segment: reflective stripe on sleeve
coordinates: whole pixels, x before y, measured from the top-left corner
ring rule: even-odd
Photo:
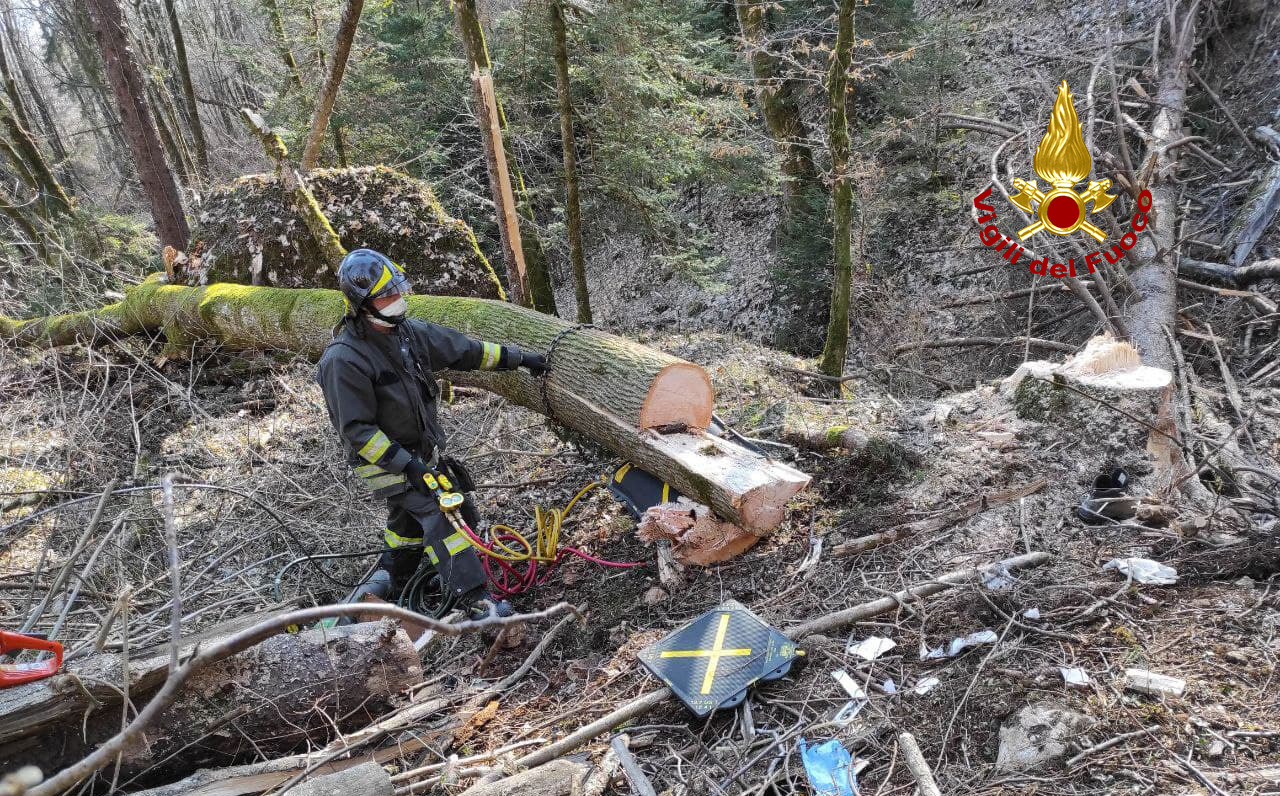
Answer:
[[[370,490],[375,491],[397,484],[406,482],[406,477],[402,474],[389,473],[381,476],[366,477],[363,482]]]
[[[384,531],[384,540],[389,547],[396,548],[408,545],[420,544],[424,541],[422,537],[413,538],[401,536],[387,527]]]
[[[498,344],[487,342],[482,342],[482,357],[480,365],[480,369],[486,370],[496,368],[500,362],[501,352],[501,348]]]
[[[371,463],[377,462],[390,446],[391,442],[387,436],[381,430],[377,430],[358,452],[360,456]]]

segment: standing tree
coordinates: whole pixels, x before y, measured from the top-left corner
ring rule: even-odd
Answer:
[[[173,40],[176,64],[182,85],[184,102],[194,145],[199,177],[203,181],[208,181],[209,169],[206,139],[198,111],[198,105],[187,56],[185,41],[177,12],[175,0],[163,0]]]
[[[840,0],[838,14],[838,33],[829,74],[829,145],[832,164],[833,194],[834,270],[828,328],[819,368],[822,373],[838,378],[842,376],[848,345],[851,278],[852,272],[851,249],[852,187],[849,171],[850,143],[847,110],[848,75],[851,67],[854,42],[854,0]]]
[[[15,110],[4,99],[0,99],[0,121],[8,135],[10,145],[5,147],[5,152],[13,162],[16,170],[27,180],[29,185],[40,193],[42,200],[42,210],[46,216],[71,212],[70,199],[52,171],[32,135],[20,122]]]
[[[759,109],[768,130],[782,156],[784,211],[790,216],[807,211],[806,191],[820,185],[808,138],[808,131],[801,115],[798,100],[801,85],[799,81],[785,78],[781,73],[781,59],[769,50],[766,39],[769,32],[768,15],[771,4],[765,0],[735,0],[734,5],[741,34],[756,84]]]
[[[268,23],[277,51],[286,69],[286,75],[285,90],[292,86],[301,91],[303,86],[300,70],[290,47],[284,26],[283,19],[277,0],[262,0],[267,16]]]
[[[492,81],[492,65],[474,0],[452,0],[455,17],[471,73],[476,106],[476,115],[482,131],[491,190],[496,208],[513,301],[552,315],[557,314],[546,255],[536,234],[531,205],[520,173],[504,144],[506,124]],[[521,236],[517,218],[527,221],[530,234]]]
[[[566,198],[566,222],[571,264],[574,276],[577,308],[578,323],[592,323],[592,318],[582,241],[578,175],[573,122],[573,111],[570,87],[566,25],[562,0],[548,0],[553,38],[563,155]]]
[[[336,35],[334,50],[327,77],[314,110],[310,131],[303,152],[301,167],[304,172],[314,168],[318,160],[323,143],[325,132],[343,76],[363,6],[363,0],[347,0]],[[335,129],[335,145],[340,139],[340,135]]]
[[[123,125],[131,147],[142,187],[149,200],[157,234],[162,244],[185,251],[189,233],[174,175],[166,163],[145,97],[145,85],[128,43],[123,15],[118,0],[86,0],[95,25],[95,31]]]

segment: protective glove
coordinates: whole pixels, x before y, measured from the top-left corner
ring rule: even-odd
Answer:
[[[546,373],[548,369],[547,359],[542,354],[532,351],[522,351],[522,358],[520,366],[526,368],[533,376],[540,376]]]
[[[408,480],[409,485],[421,493],[427,495],[432,495],[433,491],[428,486],[424,478],[431,472],[425,463],[420,457],[413,457],[405,467],[404,472]]]

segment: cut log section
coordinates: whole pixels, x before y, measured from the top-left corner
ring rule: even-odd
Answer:
[[[704,432],[712,419],[713,393],[709,377],[701,367],[618,336],[589,328],[575,327],[559,319],[501,301],[437,296],[410,296],[410,317],[450,326],[479,339],[548,353],[551,369],[544,381],[522,372],[441,372],[456,384],[482,387],[580,432],[753,533],[765,535],[783,520],[787,501],[810,482],[807,474]],[[126,334],[163,331],[174,350],[199,340],[217,342],[229,348],[292,351],[315,359],[323,351],[344,311],[341,295],[329,290],[292,290],[224,284],[195,287],[167,285],[158,276],[129,291],[124,301],[94,311],[22,321],[0,318],[0,336],[21,345],[59,345]]]
[[[391,707],[400,691],[421,680],[421,668],[411,640],[393,621],[386,621],[276,636],[244,652],[211,665],[193,676],[138,744],[124,749],[120,770],[128,775],[155,767],[158,774],[169,761],[187,771],[198,765],[227,764],[249,753],[279,757],[308,744],[323,745],[335,731],[359,728]],[[21,763],[36,763],[46,770],[56,770],[119,730],[121,692],[105,684],[123,681],[119,655],[97,655],[72,664],[61,676],[4,690],[0,722],[0,770]],[[171,656],[166,648],[129,661],[130,700],[141,705],[166,677]],[[81,718],[91,710],[88,720],[83,734]],[[245,737],[255,738],[254,747],[246,748]]]

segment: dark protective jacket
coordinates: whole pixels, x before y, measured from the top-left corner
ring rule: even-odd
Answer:
[[[322,354],[317,374],[331,421],[347,449],[356,473],[374,493],[387,496],[403,492],[407,487],[403,471],[415,454],[429,462],[447,443],[437,415],[438,388],[435,370],[515,369],[524,356],[518,348],[479,341],[450,328],[409,318],[384,335],[370,328],[353,329],[353,325],[367,323],[363,318],[348,321]]]

